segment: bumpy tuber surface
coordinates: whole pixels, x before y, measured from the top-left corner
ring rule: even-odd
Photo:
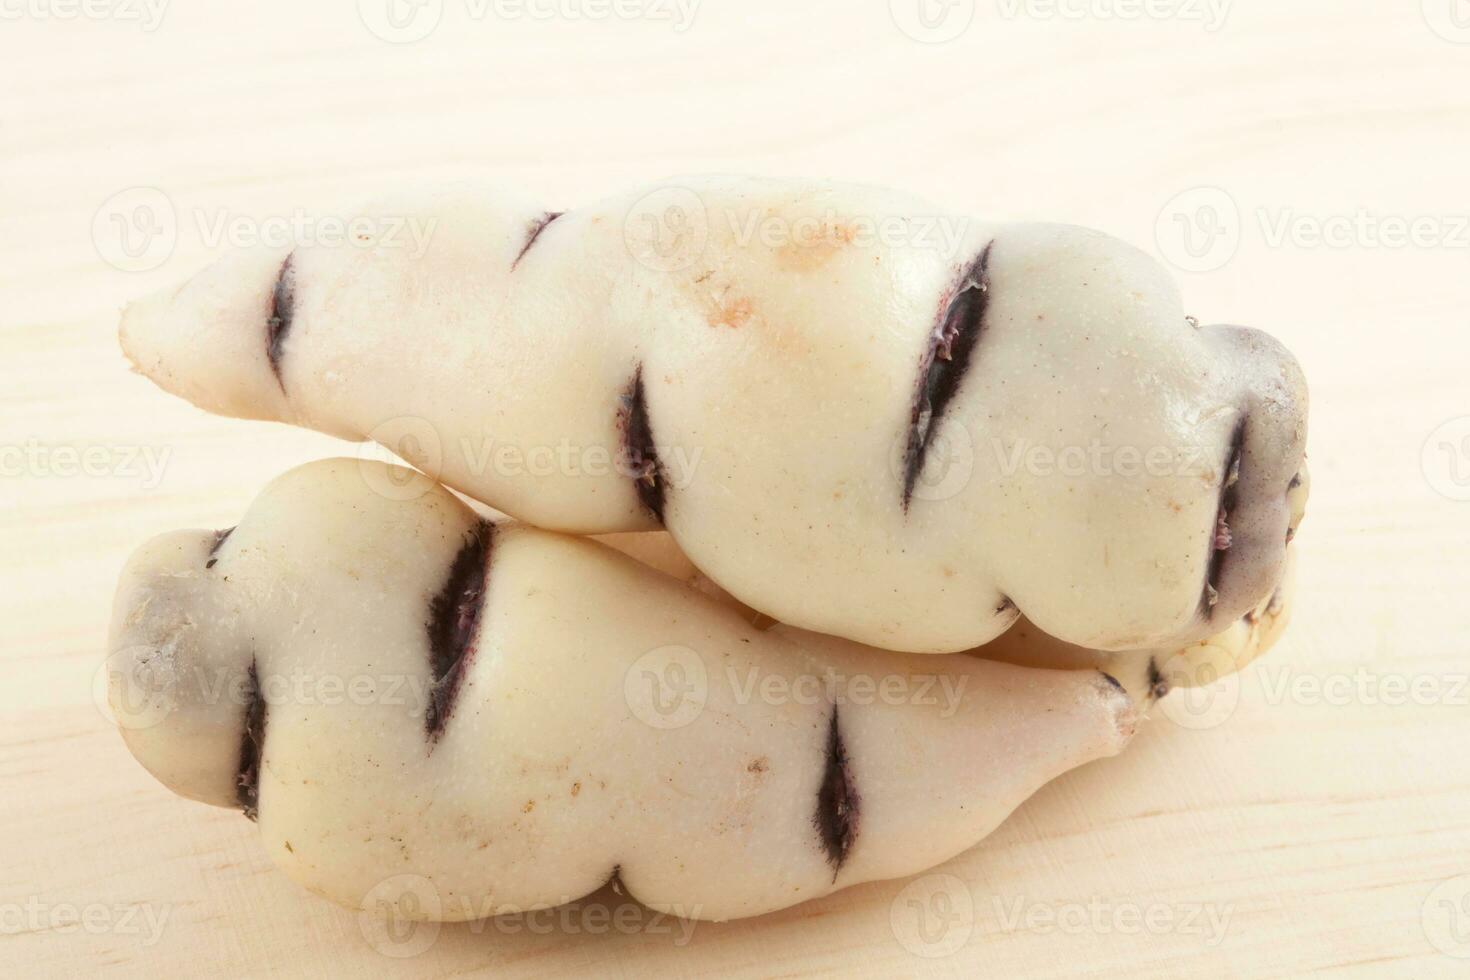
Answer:
[[[1120,681],[1133,699],[1144,706],[1176,689],[1209,685],[1250,665],[1273,648],[1289,622],[1295,598],[1295,547],[1288,549],[1285,573],[1280,584],[1259,605],[1215,635],[1182,647],[1123,651],[1103,651],[1075,646],[1050,637],[1022,618],[1003,635],[969,653],[983,658],[1037,668],[1101,670]],[[761,630],[776,625],[774,620],[745,606],[714,584],[689,561],[669,535],[662,532],[638,532],[602,536],[603,542],[737,610],[749,622]]]
[[[1149,704],[1167,695],[1173,689],[1206,686],[1244,669],[1275,646],[1289,621],[1295,596],[1294,553],[1289,550],[1286,573],[1281,584],[1254,609],[1215,635],[1183,647],[1133,651],[1102,651],[1083,648],[1054,639],[1023,620],[998,639],[973,651],[976,656],[1020,665],[1053,669],[1101,670],[1118,679],[1139,704]]]
[[[1293,515],[1305,500],[1306,387],[1296,361],[1267,334],[1235,326],[1201,326],[1187,318],[1172,277],[1143,253],[1094,231],[1058,225],[998,225],[967,219],[889,191],[805,182],[701,178],[669,183],[563,214],[494,186],[457,186],[396,198],[364,211],[381,230],[408,219],[432,230],[422,251],[367,231],[347,245],[233,254],[183,285],[128,307],[120,338],[134,365],[162,386],[216,413],[297,423],[353,439],[375,438],[468,496],[543,527],[585,534],[668,528],[697,567],[744,603],[780,621],[896,650],[955,653],[991,641],[1024,616],[1054,638],[1109,651],[1179,645],[1221,632],[1267,598],[1280,578]]]
[[[488,524],[442,487],[405,500],[380,491],[401,485],[404,472],[377,463],[337,460],[302,466],[270,484],[234,530],[166,533],[138,549],[121,575],[112,624],[111,695],[128,746],[141,763],[177,794],[250,814],[275,862],[305,887],[351,907],[392,901],[403,888],[402,915],[462,920],[574,900],[613,879],[647,905],[690,918],[726,919],[778,909],[856,883],[917,873],[975,844],[1043,783],[1073,767],[1120,751],[1135,729],[1135,708],[1116,682],[1099,672],[1037,670],[971,658],[906,656],[782,627],[760,632],[725,605],[598,543],[522,526]]]

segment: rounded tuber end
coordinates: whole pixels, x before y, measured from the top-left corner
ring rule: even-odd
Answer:
[[[238,618],[221,579],[212,572],[209,560],[221,536],[211,531],[179,531],[155,537],[136,550],[122,571],[115,599],[105,675],[109,710],[133,756],[167,787],[182,796],[219,806],[238,806],[237,782],[245,712],[251,697],[249,645],[233,642],[229,632]]]

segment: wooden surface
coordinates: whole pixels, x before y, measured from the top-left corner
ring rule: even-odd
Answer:
[[[908,4],[705,0],[686,29],[655,15],[640,19],[478,17],[468,0],[446,0],[438,29],[413,44],[379,40],[347,0],[324,4],[178,2],[151,31],[125,14],[62,20],[66,0],[24,0],[0,22],[0,517],[0,969],[11,975],[165,975],[204,968],[239,974],[341,972],[399,976],[556,971],[693,976],[790,975],[1466,976],[1470,958],[1470,502],[1470,385],[1470,196],[1470,12],[1462,0],[1236,0],[1220,25],[1190,19],[1205,4],[1155,2],[1151,18],[1120,19],[1109,2],[1064,2],[1080,19],[1002,0],[960,1],[926,34]],[[223,215],[258,220],[477,168],[570,206],[664,174],[695,171],[800,174],[896,185],[986,216],[1067,220],[1106,229],[1196,271],[1179,272],[1194,314],[1267,327],[1298,353],[1313,386],[1312,507],[1302,535],[1301,607],[1283,645],[1238,681],[1157,717],[1125,756],[1085,768],[1044,789],[983,845],[922,879],[870,885],[757,920],[684,929],[628,908],[611,924],[588,912],[540,922],[451,927],[395,945],[273,872],[245,820],[173,798],[133,762],[92,699],[114,577],[131,547],[161,529],[230,525],[263,482],[292,464],[352,449],[322,436],[206,416],[128,372],[113,342],[117,308],[128,298],[191,273],[214,250],[199,229]],[[173,246],[128,259],[108,215],[158,203],[177,218]],[[1359,216],[1343,242],[1314,243],[1303,230]],[[1418,243],[1392,245],[1390,224],[1422,218]]]

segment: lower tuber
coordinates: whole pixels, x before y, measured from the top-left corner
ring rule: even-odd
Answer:
[[[489,524],[437,485],[409,501],[379,492],[404,472],[375,463],[335,460],[301,467],[272,482],[231,532],[181,531],[154,538],[135,553],[121,576],[112,626],[109,690],[127,745],[140,762],[177,794],[253,816],[274,861],[303,887],[353,908],[384,901],[383,887],[407,876],[434,889],[433,908],[404,900],[402,914],[458,921],[575,900],[613,879],[648,907],[692,918],[723,920],[775,910],[857,883],[918,873],[976,844],[1044,783],[1076,766],[1119,752],[1135,730],[1135,708],[1118,683],[1099,671],[1044,671],[966,657],[894,654],[781,626],[758,631],[736,611],[599,543],[512,524]]]

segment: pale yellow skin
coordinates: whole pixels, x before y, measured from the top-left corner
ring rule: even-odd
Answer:
[[[713,920],[760,914],[865,881],[915,874],[977,843],[1040,785],[1071,768],[1122,750],[1135,728],[1135,706],[1099,672],[1036,670],[963,657],[910,657],[782,627],[757,631],[734,610],[601,544],[515,524],[494,528],[481,614],[455,706],[437,742],[427,736],[424,699],[410,696],[430,680],[429,609],[479,518],[448,491],[431,485],[408,499],[379,491],[404,475],[378,463],[334,460],[304,466],[272,482],[216,551],[214,531],[181,531],[157,537],[135,552],[121,576],[111,630],[110,691],[129,749],[176,793],[219,806],[235,806],[248,699],[240,693],[253,663],[265,701],[258,801],[259,828],[273,861],[305,887],[352,908],[404,899],[401,914],[451,920],[556,904],[593,892],[616,872],[626,891],[656,909]],[[837,868],[823,849],[815,818],[834,703],[741,691],[833,675],[896,682],[905,697],[863,701],[854,685],[837,705],[858,815],[850,850]],[[648,657],[672,649],[707,673],[694,717],[664,728],[637,706]]]
[[[1295,550],[1288,549],[1287,567],[1281,584],[1256,608],[1215,635],[1184,647],[1133,651],[1103,651],[1076,646],[1054,639],[1023,619],[998,638],[969,652],[974,656],[1031,667],[1067,670],[1102,670],[1121,682],[1133,698],[1142,704],[1156,700],[1175,688],[1205,686],[1245,668],[1273,647],[1287,626],[1295,599]],[[736,609],[749,622],[761,630],[776,625],[774,620],[738,602],[703,575],[683,553],[671,536],[658,531],[601,536],[599,540]]]
[[[1135,651],[1108,652],[1081,648],[1054,639],[1024,620],[1001,637],[972,652],[977,656],[1018,665],[1056,669],[1102,670],[1119,680],[1133,697],[1144,703],[1159,699],[1173,689],[1206,686],[1243,669],[1270,650],[1279,639],[1289,621],[1295,596],[1294,555],[1289,552],[1287,573],[1280,587],[1254,610],[1214,636],[1183,647]]]
[[[214,412],[302,424],[351,439],[377,438],[441,481],[515,517],[552,529],[591,534],[655,528],[630,473],[608,464],[625,449],[624,397],[640,370],[665,496],[663,522],[698,569],[745,604],[780,621],[886,648],[919,652],[961,652],[997,638],[1023,615],[1054,637],[1087,648],[1120,650],[1182,645],[1219,632],[1265,599],[1280,578],[1291,511],[1288,486],[1303,467],[1306,389],[1294,359],[1264,333],[1189,323],[1173,278],[1146,254],[1097,232],[1057,225],[991,225],[886,190],[798,181],[689,177],[567,212],[527,245],[548,208],[498,186],[463,185],[401,195],[364,209],[364,215],[410,217],[433,230],[423,253],[370,239],[341,247],[300,247],[291,252],[291,320],[272,370],[269,323],[287,252],[233,254],[185,284],[129,306],[120,333],[128,357],[156,383]],[[988,299],[982,331],[957,394],[930,428],[938,434],[906,508],[904,455],[926,362],[951,299],[980,289]],[[1237,432],[1244,446],[1230,551],[1213,593],[1206,586]],[[499,448],[548,465],[497,464]],[[984,288],[971,273],[989,246]]]

